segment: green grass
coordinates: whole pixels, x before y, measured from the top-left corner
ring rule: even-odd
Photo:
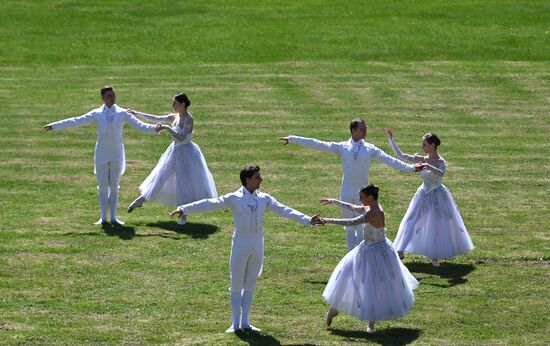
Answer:
[[[550,337],[548,310],[550,204],[549,200],[550,62],[547,2],[497,1],[355,2],[288,1],[262,5],[243,1],[192,2],[158,1],[154,2],[4,1],[0,5],[0,206],[0,344],[386,344],[545,344]],[[278,143],[276,138],[293,133],[328,140],[347,140],[349,119],[359,116],[369,121],[368,140],[389,152],[382,128],[390,127],[405,152],[419,152],[421,135],[432,130],[442,138],[441,153],[449,164],[445,181],[455,198],[477,249],[433,269],[422,257],[409,256],[404,262],[421,282],[410,317],[378,323],[379,334],[368,336],[365,323],[343,315],[336,318],[331,331],[323,325],[327,305],[320,296],[329,275],[346,250],[344,234],[338,227],[308,228],[271,214],[266,215],[266,258],[252,310],[252,322],[264,330],[260,336],[223,334],[230,321],[228,264],[232,227],[229,211],[190,216],[190,225],[180,228],[166,217],[171,208],[151,203],[127,216],[123,209],[138,195],[138,188],[171,140],[167,135],[151,136],[126,128],[127,168],[121,184],[120,214],[127,227],[102,229],[91,225],[99,216],[93,167],[94,125],[53,133],[40,133],[41,124],[81,114],[100,105],[99,88],[107,83],[116,87],[119,105],[153,113],[168,113],[172,95],[184,91],[191,97],[197,132],[194,139],[202,148],[220,193],[232,192],[239,186],[238,172],[247,162],[261,165],[265,190],[286,204],[310,214],[338,215],[337,208],[318,206],[319,197],[338,197],[341,173],[338,157]],[[370,180],[381,187],[381,201],[387,213],[388,238],[392,239],[420,180],[417,176],[398,172],[374,162]]]

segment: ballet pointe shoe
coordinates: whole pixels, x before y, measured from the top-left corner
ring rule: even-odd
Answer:
[[[335,309],[331,307],[327,312],[326,317],[326,325],[330,327],[332,323],[333,318],[337,315],[338,315],[338,311]]]
[[[130,213],[135,209],[143,206],[144,200],[142,197],[140,197],[136,199],[130,204],[127,209],[127,212]]]
[[[403,251],[399,251],[397,252],[399,259],[403,260],[405,257],[404,253]]]
[[[433,266],[438,267],[440,266],[439,260],[437,259],[432,259],[432,261],[431,261]]]
[[[372,334],[376,332],[375,325],[375,323],[373,322],[369,322],[367,329],[367,333]]]

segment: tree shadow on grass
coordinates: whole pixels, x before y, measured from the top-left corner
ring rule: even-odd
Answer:
[[[273,346],[271,345],[277,346],[282,345],[277,339],[270,335],[266,334],[262,332],[258,332],[242,330],[235,331],[236,336],[245,342],[252,346]]]
[[[449,263],[444,262],[438,267],[433,266],[431,263],[410,262],[405,264],[408,269],[412,272],[420,272],[440,277],[447,280],[448,284],[447,285],[433,284],[432,285],[443,287],[451,287],[457,285],[466,283],[468,280],[464,277],[474,270],[475,270],[475,266],[471,264]]]
[[[420,329],[398,328],[387,328],[383,329],[377,329],[376,333],[372,334],[365,332],[367,331],[353,330],[331,329],[331,334],[338,335],[343,337],[350,341],[363,342],[368,341],[380,344],[381,345],[406,345],[411,343],[419,337],[421,333]]]
[[[212,234],[218,231],[219,227],[210,224],[196,223],[187,223],[184,225],[180,225],[176,222],[172,221],[163,221],[161,222],[149,223],[145,225],[149,227],[161,228],[165,230],[172,231],[178,234],[184,234],[189,236],[195,239],[207,239]]]

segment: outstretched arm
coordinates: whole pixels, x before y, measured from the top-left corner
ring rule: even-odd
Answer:
[[[228,200],[227,195],[216,198],[205,199],[179,206],[168,215],[171,217],[177,215],[181,216],[186,215],[193,213],[212,211],[223,209],[228,207]]]
[[[418,162],[422,161],[422,157],[415,155],[406,154],[402,152],[401,151],[395,142],[391,130],[388,128],[384,128],[384,132],[385,132],[390,144],[392,149],[395,154],[399,159],[404,160],[411,162]]]
[[[174,121],[175,117],[174,115],[158,116],[141,112],[133,110],[134,109],[128,109],[127,112],[143,120],[147,120],[156,123],[163,123],[170,124]]]
[[[414,165],[406,163],[400,160],[390,156],[380,149],[374,146],[373,150],[373,154],[376,158],[378,160],[395,169],[408,172],[415,172],[416,170]]]
[[[320,200],[320,203],[324,205],[328,205],[333,204],[338,206],[342,208],[345,208],[351,211],[358,213],[364,213],[366,210],[364,206],[360,205],[356,205],[342,201],[335,199],[328,198],[324,198]]]
[[[126,120],[127,123],[134,128],[140,131],[155,134],[157,133],[155,125],[148,124],[138,119],[133,115],[129,113],[123,113],[127,115]]]
[[[339,153],[340,151],[341,144],[336,142],[329,142],[321,141],[316,139],[296,136],[292,136],[278,138],[286,144],[291,143],[295,143],[305,147],[326,152],[331,153]]]
[[[323,221],[326,223],[345,226],[353,226],[362,224],[367,223],[366,220],[366,214],[353,218],[344,219],[330,218],[321,218],[321,221]]]
[[[268,208],[274,212],[282,216],[287,218],[292,219],[303,224],[314,224],[315,219],[289,207],[284,205],[279,202],[273,197],[269,196],[270,200],[268,204]]]
[[[94,112],[90,112],[83,115],[62,120],[44,125],[43,128],[44,131],[55,130],[61,130],[67,128],[79,126],[83,125],[88,124],[94,121]]]

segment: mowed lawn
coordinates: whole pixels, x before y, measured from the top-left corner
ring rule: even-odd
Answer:
[[[368,2],[280,1],[269,3],[245,1],[182,2],[170,1],[2,1],[0,9],[0,344],[65,345],[94,344],[270,345],[447,344],[505,345],[549,343],[550,231],[550,4],[544,1],[372,1]],[[270,213],[266,214],[264,271],[257,284],[251,323],[263,329],[260,335],[223,333],[230,323],[229,272],[232,220],[229,210],[193,215],[183,228],[166,216],[173,208],[151,203],[129,215],[124,209],[139,193],[138,187],[171,141],[168,135],[153,136],[125,127],[127,171],[122,180],[118,215],[127,225],[117,228],[92,226],[99,216],[93,158],[96,130],[93,125],[56,132],[40,132],[42,124],[81,114],[101,105],[98,89],[107,84],[115,86],[119,105],[157,114],[169,113],[172,96],[182,91],[189,95],[195,120],[195,142],[200,145],[221,195],[236,190],[240,184],[238,172],[248,162],[262,166],[263,188],[283,203],[309,214],[339,216],[338,208],[318,205],[321,197],[338,197],[341,175],[338,157],[278,142],[276,138],[292,134],[338,141],[349,139],[348,122],[358,116],[368,121],[367,140],[390,153],[382,128],[390,126],[403,152],[419,153],[422,134],[435,131],[443,141],[439,151],[449,164],[444,182],[455,198],[476,247],[473,252],[445,262],[437,269],[420,256],[408,256],[403,262],[420,281],[413,310],[405,319],[379,322],[377,335],[366,334],[366,323],[342,314],[336,317],[330,330],[323,324],[327,306],[321,295],[333,268],[346,253],[345,234],[338,226],[306,227]],[[419,175],[399,172],[375,161],[369,179],[380,187],[380,201],[386,212],[388,236],[392,241],[410,200],[421,181]]]

